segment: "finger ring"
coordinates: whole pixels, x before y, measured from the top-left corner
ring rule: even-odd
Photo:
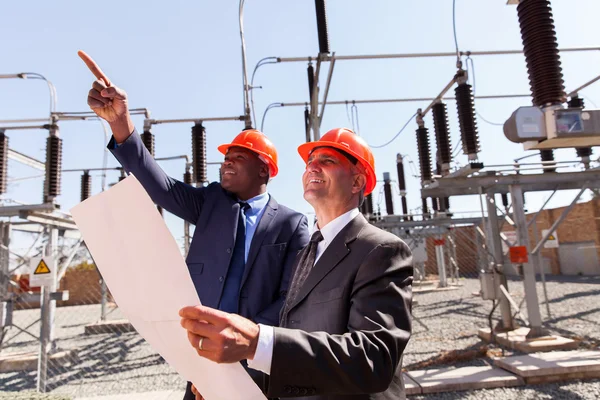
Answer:
[[[201,337],[199,341],[199,344],[198,348],[199,350],[203,350],[203,343],[204,337]]]

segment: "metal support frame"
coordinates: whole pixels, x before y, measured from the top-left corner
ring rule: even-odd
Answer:
[[[501,243],[499,226],[493,190],[485,193],[488,214],[487,225],[489,231],[487,235],[488,241],[488,246],[491,250],[492,254],[494,258],[493,263],[494,281],[498,293],[501,285],[508,290],[507,280],[504,274],[504,258]],[[502,318],[500,323],[496,329],[506,330],[510,330],[514,329],[514,322],[512,317],[510,303],[506,297],[501,297],[499,300]]]
[[[56,291],[56,279],[51,286],[43,286],[41,292],[41,317],[40,340],[40,347],[38,360],[37,383],[37,388],[38,392],[45,393],[47,388],[47,382],[48,360],[53,349],[54,341],[54,330],[55,300],[51,300],[50,294]],[[58,237],[58,230],[52,227],[49,231],[49,239],[45,251],[46,256],[52,257],[55,253]],[[56,269],[56,259],[54,264],[50,268]]]
[[[535,247],[530,254],[537,254],[548,239],[562,222],[573,208],[581,196],[585,191],[590,186],[588,182],[584,183],[579,192],[568,207],[564,209],[560,216],[552,225],[546,234],[543,236],[541,240]]]
[[[444,244],[435,244],[436,259],[438,268],[439,282],[439,287],[443,288],[448,286],[447,282],[446,269],[445,257],[444,250]],[[443,236],[438,236],[437,240],[443,240]]]
[[[527,336],[530,338],[543,336],[544,335],[538,298],[535,271],[539,267],[537,257],[532,257],[531,260],[523,265],[524,288],[530,331]],[[526,218],[524,210],[523,191],[521,187],[517,185],[510,186],[511,198],[511,202],[513,206],[513,214],[516,224],[516,228],[519,245],[526,246],[529,251],[530,243]]]
[[[3,220],[0,224],[0,244],[2,245],[0,248],[0,301],[4,301],[8,298],[10,281],[10,254],[9,249],[11,233],[11,223]]]
[[[320,123],[318,113],[319,83],[319,79],[321,64],[321,57],[317,57],[316,68],[314,79],[313,81],[312,96],[310,100],[310,112],[311,124],[313,135],[313,141],[318,141],[320,138]]]

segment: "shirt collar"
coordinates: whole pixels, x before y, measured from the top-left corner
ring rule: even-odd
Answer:
[[[256,214],[266,207],[269,201],[270,197],[268,192],[266,192],[261,194],[250,199],[243,201],[250,206],[250,210],[245,215],[252,215]]]
[[[325,242],[330,243],[346,225],[356,217],[359,213],[358,207],[351,210],[339,216],[320,229],[322,235]],[[318,231],[316,223],[314,227],[315,232],[317,229]]]

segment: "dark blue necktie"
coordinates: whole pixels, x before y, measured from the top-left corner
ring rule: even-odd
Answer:
[[[251,208],[246,202],[239,202],[240,206],[238,217],[237,230],[234,248],[226,278],[222,295],[219,307],[220,310],[230,313],[238,313],[239,295],[240,287],[245,267],[245,212]]]

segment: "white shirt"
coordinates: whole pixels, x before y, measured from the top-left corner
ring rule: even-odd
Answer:
[[[247,360],[249,367],[270,375],[273,352],[274,340],[274,331],[272,326],[259,324],[259,334],[257,348],[253,360]],[[325,251],[329,245],[344,227],[360,213],[357,207],[336,218],[320,229],[324,239],[318,244],[315,260],[315,264]]]

